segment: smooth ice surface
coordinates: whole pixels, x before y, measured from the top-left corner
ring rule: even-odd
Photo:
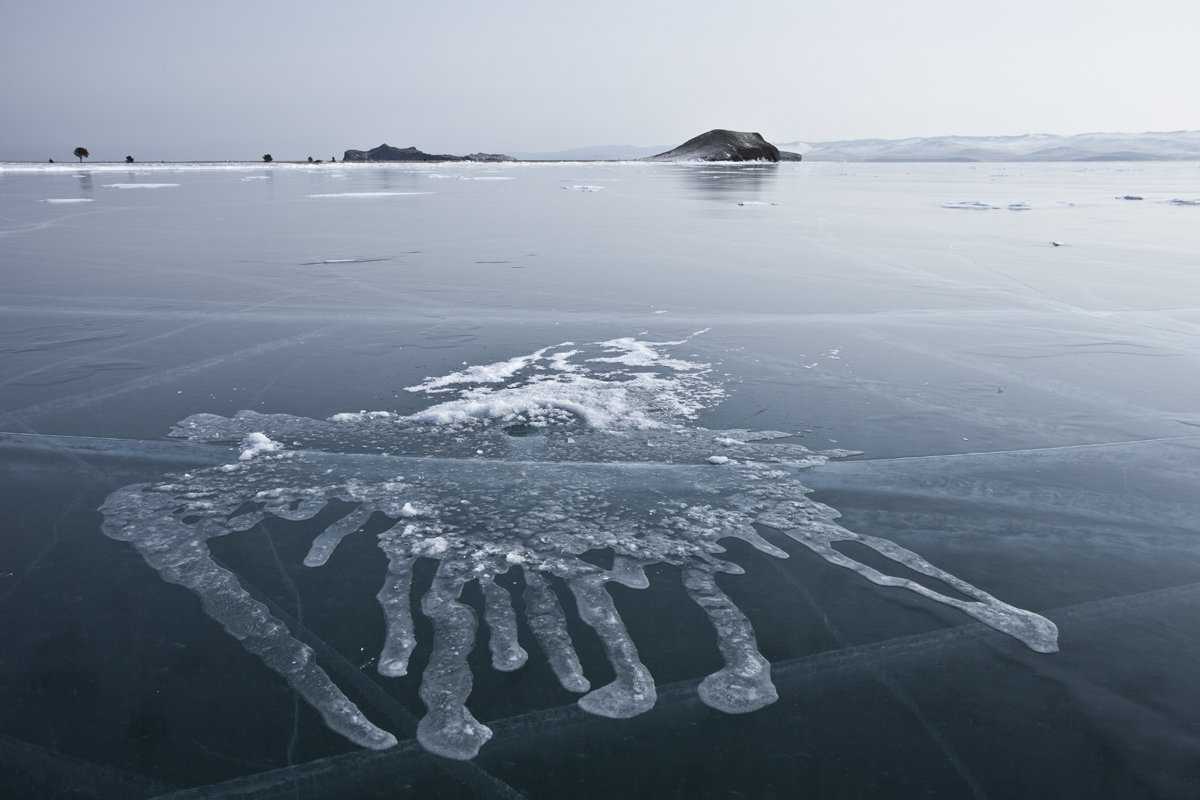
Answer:
[[[829,795],[858,797],[1197,796],[1200,533],[1200,374],[1197,164],[803,164],[0,165],[0,641],[0,791],[6,796],[391,796],[608,797]],[[398,197],[309,199],[308,194],[419,193]],[[106,189],[111,184],[178,183],[158,191]]]

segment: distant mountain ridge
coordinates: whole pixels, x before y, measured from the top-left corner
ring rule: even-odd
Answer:
[[[986,162],[1009,161],[1041,162],[1064,161],[1135,161],[1200,160],[1200,131],[1178,131],[1173,132],[1121,133],[1092,133],[1067,136],[1040,134],[989,137],[949,136],[892,140],[876,139],[784,143],[779,146],[802,152],[806,161],[903,162]]]

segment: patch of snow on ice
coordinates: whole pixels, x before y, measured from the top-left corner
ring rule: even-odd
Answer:
[[[378,419],[385,419],[392,416],[391,412],[383,411],[367,411],[363,410],[358,412],[344,412],[336,414],[327,419],[331,422],[360,422],[365,420]]]
[[[1036,203],[1032,203],[1021,201],[977,201],[957,201],[941,203],[941,208],[967,210],[999,210],[1022,211],[1032,210],[1036,208],[1075,208],[1075,203],[1055,201]]]
[[[955,201],[941,203],[941,208],[965,210],[992,210],[997,209],[1020,210],[1029,210],[1030,206],[1028,204],[1020,202],[1010,203],[1003,203],[979,201]]]
[[[404,388],[410,392],[436,392],[457,384],[474,383],[500,383],[510,378],[519,371],[542,359],[551,348],[543,348],[531,354],[485,365],[472,366],[465,370],[434,378],[427,378],[420,384]],[[571,345],[568,342],[558,346]]]
[[[589,360],[598,363],[618,363],[630,366],[662,366],[677,370],[685,371],[707,369],[709,365],[664,357],[659,351],[663,347],[681,345],[684,341],[652,342],[639,341],[629,336],[600,343],[611,351],[624,351],[624,355],[593,358]]]
[[[41,200],[41,202],[53,204],[69,204],[94,202],[93,198],[53,198]]]

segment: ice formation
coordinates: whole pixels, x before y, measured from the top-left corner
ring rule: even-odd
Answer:
[[[315,568],[326,564],[342,540],[382,514],[391,525],[377,537],[389,564],[377,596],[387,627],[376,667],[383,676],[405,676],[415,644],[411,577],[417,559],[437,560],[436,574],[418,606],[433,624],[433,643],[419,691],[427,710],[416,736],[427,750],[455,759],[471,759],[492,734],[465,706],[474,681],[467,659],[476,642],[478,616],[460,597],[470,582],[479,587],[494,669],[516,671],[531,657],[520,642],[513,598],[495,577],[519,569],[527,629],[564,689],[583,694],[578,703],[589,712],[618,719],[642,713],[655,705],[656,687],[605,585],[648,586],[645,567],[663,562],[679,568],[686,592],[710,618],[725,665],[698,686],[703,703],[730,714],[754,711],[778,699],[767,660],[759,653],[751,623],[715,581],[718,573],[741,574],[741,567],[721,557],[721,539],[737,538],[774,557],[787,557],[755,528],[769,527],[881,586],[900,587],[960,610],[1042,653],[1057,650],[1057,628],[1037,614],[1010,606],[889,541],[841,528],[836,510],[810,499],[796,473],[847,451],[812,452],[773,431],[709,430],[694,423],[698,413],[724,396],[708,365],[668,355],[686,342],[650,342],[629,338],[584,345],[562,343],[519,357],[428,379],[410,390],[443,400],[407,417],[384,411],[343,413],[324,420],[243,411],[230,418],[201,413],[181,421],[172,434],[199,443],[233,444],[229,463],[115,491],[103,504],[105,534],[131,543],[163,579],[196,592],[208,614],[291,684],[333,729],[366,748],[387,748],[397,739],[368,720],[315,661],[315,655],[213,558],[206,540],[247,531],[265,519],[309,520],[333,503],[349,509],[315,536],[303,564]],[[616,675],[612,683],[592,690],[576,652],[554,582],[573,595],[579,617],[596,632]],[[853,540],[912,570],[939,579],[962,594],[955,598],[858,562],[833,546]],[[582,557],[586,552],[609,549],[613,565],[605,570]]]

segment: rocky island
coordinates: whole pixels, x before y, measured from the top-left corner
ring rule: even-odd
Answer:
[[[390,146],[386,143],[367,151],[350,149],[344,152],[343,161],[354,162],[459,162],[463,161],[482,162],[493,162],[516,161],[517,159],[501,154],[493,154],[477,153],[465,156],[442,154],[431,154],[420,151],[416,147],[398,148]]]
[[[801,154],[784,152],[768,142],[758,132],[743,132],[720,129],[713,129],[689,140],[669,151],[643,159],[647,161],[773,161],[801,161]]]

